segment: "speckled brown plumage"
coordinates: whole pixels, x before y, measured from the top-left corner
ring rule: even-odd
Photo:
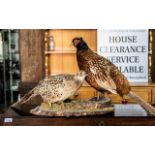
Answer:
[[[148,103],[131,91],[131,88],[129,83],[126,77],[119,71],[117,67],[104,57],[101,56],[91,50],[86,43],[82,38],[77,37],[72,40],[73,44],[77,49],[77,60],[80,70],[84,70],[87,74],[86,81],[93,87],[97,90],[101,92],[107,91],[112,93],[117,94],[118,93],[125,101],[127,98],[131,98],[135,100],[143,106],[144,109],[153,115],[155,115],[155,108],[154,108]]]
[[[41,81],[40,81],[38,85],[21,99],[20,104],[24,104],[25,103],[31,98],[37,95],[40,95],[45,103],[52,104],[50,103],[55,103],[63,101],[68,98],[74,95],[78,89],[79,89],[83,82],[86,76],[85,72],[84,71],[80,71],[80,72],[74,75],[70,74],[62,74],[50,76],[48,78]]]

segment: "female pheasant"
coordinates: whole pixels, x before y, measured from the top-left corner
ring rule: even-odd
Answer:
[[[139,103],[140,103],[143,108],[150,113],[150,114],[155,115],[155,108],[154,108],[148,103],[138,96],[131,91],[131,88],[129,83],[126,77],[120,72],[116,66],[107,59],[106,58],[99,55],[91,50],[86,43],[81,37],[77,37],[72,40],[73,45],[77,48],[77,54],[76,52],[78,65],[80,69],[85,71],[87,75],[86,80],[91,86],[100,92],[108,91],[109,92],[114,94],[118,94],[123,98],[123,102],[126,102],[128,98],[132,98],[138,102]]]
[[[43,80],[39,82],[39,84],[35,87],[22,98],[21,99],[18,103],[22,105],[23,104],[27,104],[28,101],[38,95],[42,97],[43,102],[49,104],[51,107],[51,104],[56,103],[61,103],[68,98],[73,96],[78,90],[84,81],[86,76],[86,74],[84,71],[80,71],[76,74],[61,74],[50,76],[46,79]]]

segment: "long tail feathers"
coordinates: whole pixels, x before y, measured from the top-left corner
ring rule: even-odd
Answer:
[[[10,107],[12,107],[16,106],[18,104],[23,104],[30,100],[33,96],[33,90],[30,91],[25,95],[18,101],[14,104]]]
[[[131,91],[130,91],[128,95],[127,94],[128,97],[133,99],[137,102],[149,113],[154,116],[155,116],[155,108],[148,103],[143,99]]]

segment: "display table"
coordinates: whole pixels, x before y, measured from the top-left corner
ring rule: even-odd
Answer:
[[[155,117],[114,117],[114,114],[112,113],[104,115],[95,116],[77,117],[71,117],[67,118],[59,117],[52,117],[54,118],[48,117],[29,116],[20,115],[18,114],[13,110],[9,108],[6,113],[2,115],[2,125],[7,126],[50,126],[96,126],[100,125],[113,126],[140,126],[144,125],[149,126],[154,126],[155,124]]]
[[[0,125],[1,127],[3,123],[2,122],[2,117],[0,113]]]

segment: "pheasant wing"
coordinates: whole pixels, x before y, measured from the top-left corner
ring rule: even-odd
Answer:
[[[110,68],[106,68],[108,67],[106,66],[105,65],[106,69],[104,69],[104,65],[101,67],[95,63],[92,62],[88,65],[90,65],[90,71],[96,82],[100,87],[114,94],[117,94],[116,89],[116,85],[112,78],[111,79],[110,72]]]

